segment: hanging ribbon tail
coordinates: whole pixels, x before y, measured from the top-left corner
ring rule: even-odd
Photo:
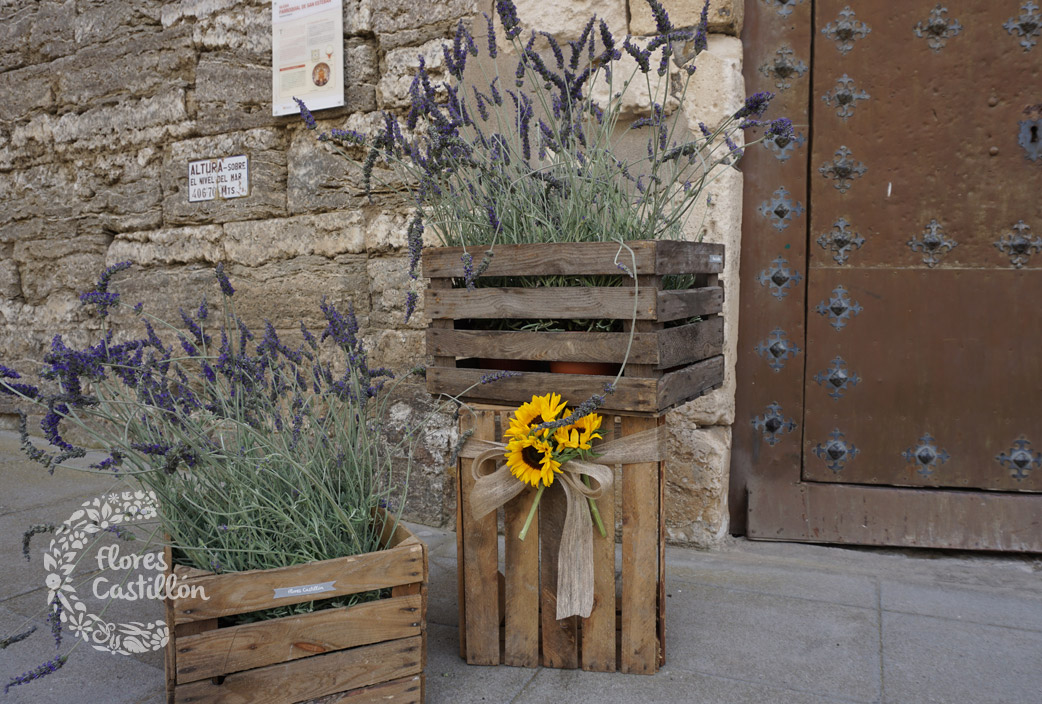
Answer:
[[[496,461],[503,458],[503,445],[497,448],[485,450],[475,457],[470,470],[475,481],[469,497],[471,517],[476,520],[499,508],[524,491],[528,485],[513,476],[506,464],[496,466]]]
[[[589,617],[594,604],[593,527],[589,509],[588,498],[596,499],[606,494],[612,483],[613,473],[607,466],[581,461],[571,461],[562,466],[562,474],[558,477],[566,498],[566,514],[560,541],[558,560],[558,583],[556,606],[556,616],[558,620],[572,616]],[[592,487],[587,487],[581,479],[584,474],[590,477]]]

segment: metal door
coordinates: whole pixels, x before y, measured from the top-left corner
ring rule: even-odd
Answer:
[[[837,542],[1042,551],[1042,465],[1042,96],[1042,13],[1033,2],[862,2],[757,0],[746,4],[746,88],[778,93],[775,111],[802,123],[795,141],[750,149],[742,165],[746,173],[737,412],[732,469],[732,521],[753,537]]]

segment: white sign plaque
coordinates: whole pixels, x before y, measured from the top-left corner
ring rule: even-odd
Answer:
[[[293,98],[302,99],[311,111],[344,105],[343,16],[343,0],[272,0],[272,84],[273,94],[272,115],[277,116],[293,114],[300,110]]]
[[[197,202],[244,197],[249,195],[249,181],[248,158],[244,155],[188,162],[189,202]]]

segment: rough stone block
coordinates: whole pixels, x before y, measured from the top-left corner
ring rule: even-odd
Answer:
[[[613,34],[617,36],[620,44],[627,33],[627,13],[626,0],[574,0],[570,2],[548,3],[541,0],[516,0],[517,14],[526,30],[531,29],[550,32],[559,40],[569,40],[578,39],[592,15],[596,15],[599,20],[604,20]],[[497,16],[497,31],[500,27]]]
[[[161,17],[163,26],[184,25],[191,28],[193,42],[197,47],[207,51],[236,56],[250,63],[271,65],[271,3],[253,1],[245,3],[240,0],[187,0],[183,2],[164,4]]]
[[[246,63],[237,58],[201,58],[198,63],[195,82],[196,122],[200,130],[207,133],[226,132],[273,126],[277,120],[271,115],[271,66]]]
[[[61,147],[72,148],[78,151],[110,150],[114,147],[128,148],[160,143],[185,136],[193,128],[188,122],[184,89],[175,89],[152,97],[125,100],[115,104],[96,107],[82,113],[66,112],[53,125],[52,132],[55,143]]]
[[[433,38],[448,36],[449,28],[453,29],[460,19],[468,19],[477,12],[475,0],[444,0],[440,2],[403,2],[399,0],[368,0],[368,7],[372,30],[377,34],[382,48],[389,49],[407,44],[418,44]]]
[[[115,238],[109,247],[106,259],[109,265],[123,261],[129,261],[144,266],[196,263],[216,264],[225,260],[223,241],[224,231],[218,224],[198,227],[173,228],[122,233]]]
[[[372,13],[370,0],[344,0],[344,12],[343,19],[345,36],[353,36],[363,34],[372,34]]]
[[[138,0],[132,3],[114,3],[109,0],[78,0],[75,22],[75,38],[78,45],[83,46],[110,41],[116,38],[145,30],[158,32],[162,30],[161,18],[163,3],[158,0]]]
[[[697,131],[697,122],[701,121],[710,126],[715,126],[743,105],[745,98],[745,87],[742,73],[743,57],[742,42],[737,38],[718,35],[709,36],[708,49],[699,54],[695,61],[697,68],[686,96],[684,109],[692,129]]]
[[[369,363],[371,367],[385,367],[394,371],[396,375],[423,363],[425,359],[424,350],[425,331],[419,330],[375,330],[366,335],[366,346],[369,353]]]
[[[73,53],[77,49],[75,37],[76,0],[66,0],[57,2],[46,0],[40,0],[29,34],[29,46],[35,61],[44,62]]]
[[[281,131],[273,129],[255,129],[176,142],[170,145],[162,170],[164,220],[167,225],[191,225],[284,216],[286,212],[286,154]],[[198,202],[188,202],[188,163],[195,160],[233,156],[246,154],[249,159],[250,195],[239,198]]]
[[[105,254],[111,238],[103,235],[80,235],[71,239],[52,238],[44,240],[34,240],[15,242],[12,259],[17,263],[20,274],[22,295],[26,303],[39,306],[57,291],[66,291],[78,294],[91,289],[105,265]]]
[[[0,94],[4,98],[0,102],[0,121],[7,122],[23,119],[32,113],[51,108],[55,102],[53,78],[50,67],[30,66],[28,67],[0,73]]]
[[[419,56],[423,57],[428,73],[435,88],[448,77],[446,70],[442,48],[445,40],[437,39],[418,46],[390,50],[385,55],[383,73],[377,86],[377,99],[381,109],[399,109],[408,107],[410,103],[409,89],[419,65]]]
[[[20,277],[17,264],[9,256],[6,252],[0,263],[0,297],[10,300],[18,299],[22,296]]]
[[[400,329],[404,328],[425,329],[426,325],[421,307],[413,314],[408,323],[405,323],[405,306],[407,293],[411,290],[419,292],[421,288],[419,281],[414,281],[408,277],[408,258],[404,256],[370,258],[367,263],[368,286],[372,308],[371,313],[372,324],[378,327]]]
[[[740,35],[744,18],[744,0],[711,0],[708,16],[710,32],[736,36]],[[672,23],[678,27],[691,27],[698,24],[704,4],[703,0],[662,0],[663,6],[666,10]],[[630,20],[630,32],[635,35],[651,35],[657,33],[654,17],[646,0],[629,0]]]
[[[666,468],[666,527],[668,540],[704,547],[712,547],[719,544],[726,535],[728,524],[727,500],[731,439],[731,427],[695,428],[685,422],[678,423],[671,413],[667,420],[670,429],[669,452]]]
[[[317,215],[307,215],[281,219],[257,220],[229,223],[224,226],[224,250],[229,261],[253,267],[272,262],[300,256],[315,255],[326,257],[331,259],[342,254],[362,254],[365,249],[371,211],[351,210]]]
[[[345,65],[345,78],[348,84],[357,83],[375,84],[379,79],[379,61],[377,44],[374,40],[360,38],[348,37],[345,41],[344,53]]]
[[[27,65],[30,60],[30,53],[29,36],[32,26],[35,21],[38,8],[38,4],[33,2],[26,2],[19,5],[6,5],[0,8],[0,72],[4,72]]]

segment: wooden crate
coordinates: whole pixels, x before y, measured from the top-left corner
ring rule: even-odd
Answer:
[[[426,373],[429,392],[459,396],[489,371],[473,367],[470,359],[521,360],[529,362],[571,361],[621,363],[631,333],[495,331],[464,329],[465,321],[479,319],[621,319],[628,330],[635,324],[634,338],[626,371],[603,408],[619,412],[655,414],[699,396],[723,383],[723,290],[717,278],[724,265],[723,245],[670,241],[638,241],[626,243],[635,253],[638,285],[634,323],[634,286],[611,287],[453,288],[453,280],[463,277],[462,248],[432,248],[423,252],[424,273],[431,281],[425,308],[432,321],[427,333],[427,353],[435,358]],[[620,246],[610,243],[563,243],[496,246],[485,277],[527,277],[553,275],[619,275],[615,262]],[[536,389],[554,390],[578,401],[602,392],[612,376],[557,374],[538,371],[476,387],[462,396],[465,400],[490,403],[518,403],[528,400]],[[673,274],[696,274],[696,287],[685,290],[662,290],[662,277]],[[665,323],[699,317],[697,322],[666,328]],[[474,246],[469,250],[477,265],[485,250]],[[632,269],[633,261],[625,250],[618,260]]]
[[[498,555],[497,516],[494,512],[477,521],[470,516],[471,460],[463,458],[457,466],[457,552],[460,654],[469,664],[582,669],[591,671],[654,674],[665,661],[664,522],[664,462],[623,465],[616,479],[614,501],[602,499],[597,503],[609,535],[605,539],[594,529],[593,540],[595,585],[594,606],[589,618],[556,619],[556,576],[560,526],[551,522],[542,508],[563,499],[555,486],[543,492],[538,518],[523,542],[517,538],[534,499],[535,490],[530,488],[504,506],[504,555]],[[496,422],[508,425],[513,409],[483,407],[461,421],[461,430],[473,429],[478,440],[499,440]],[[622,437],[658,426],[664,419],[621,415],[620,430]],[[622,560],[617,566],[614,528],[618,510],[622,516]],[[614,438],[613,416],[607,417],[601,431],[607,440]],[[617,599],[616,576],[621,573],[621,595]],[[504,572],[499,571],[500,558],[505,562]]]
[[[208,600],[197,597],[167,600],[166,607],[171,636],[166,651],[167,702],[172,703],[202,702],[287,704],[322,698],[323,702],[423,702],[426,653],[427,547],[400,524],[393,534],[384,535],[385,549],[376,552],[278,569],[216,574],[181,566],[172,567],[179,584],[203,587]],[[241,625],[224,626],[219,618],[315,599],[306,595],[274,598],[274,589],[320,584],[333,581],[333,591],[322,592],[321,598],[391,588],[389,597],[344,608],[329,609]],[[167,564],[172,564],[168,547]]]

